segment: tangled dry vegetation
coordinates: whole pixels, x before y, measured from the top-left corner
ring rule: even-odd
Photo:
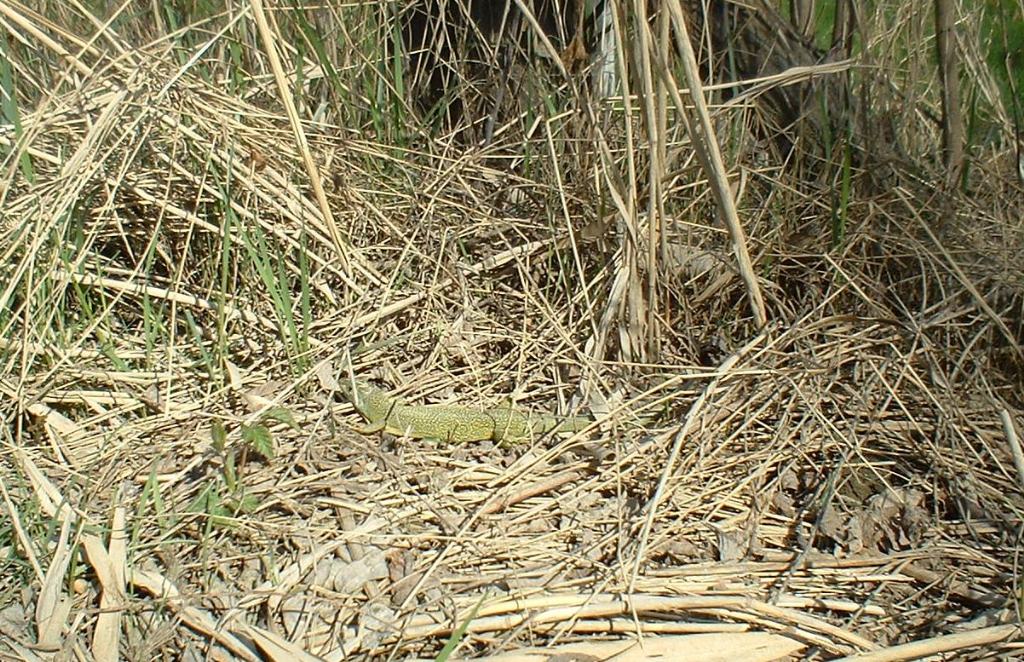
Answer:
[[[519,661],[569,653],[619,659],[905,659],[941,653],[966,659],[1020,654],[1022,479],[1011,445],[1022,423],[1023,197],[1010,124],[978,67],[973,81],[987,136],[973,144],[961,185],[944,185],[932,53],[886,48],[925,20],[914,12],[864,15],[863,59],[764,77],[752,93],[715,101],[710,110],[767,323],[761,326],[712,189],[686,128],[671,87],[686,88],[633,50],[635,97],[598,99],[569,59],[535,58],[535,79],[555,90],[540,103],[523,102],[531,90],[511,90],[482,143],[468,103],[457,129],[433,134],[356,35],[389,30],[382,4],[266,12],[258,1],[176,27],[149,16],[83,16],[60,4],[39,11],[0,1],[10,60],[5,87],[19,104],[0,133],[5,162],[0,202],[0,412],[1,417],[0,656],[18,659],[353,659],[439,658],[453,654]],[[412,401],[584,412],[599,421],[593,431],[512,447],[360,435],[358,418],[331,387],[347,366]],[[774,89],[853,73],[875,94],[851,109],[849,140],[822,141],[822,126],[797,128],[791,152],[767,136],[778,119],[759,103]],[[358,46],[326,68],[313,57],[311,34],[345,36]],[[676,59],[676,24],[651,16],[652,52]],[[268,52],[285,55],[277,76]]]

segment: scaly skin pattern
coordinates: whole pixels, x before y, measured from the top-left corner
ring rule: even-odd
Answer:
[[[427,438],[456,443],[489,440],[505,444],[531,441],[549,432],[575,432],[581,430],[592,422],[586,417],[559,418],[551,415],[529,415],[507,408],[478,409],[445,405],[410,405],[367,383],[356,381],[354,394],[351,382],[346,381],[342,386],[343,392],[369,424],[362,432],[371,433],[383,430],[392,434],[414,438]]]

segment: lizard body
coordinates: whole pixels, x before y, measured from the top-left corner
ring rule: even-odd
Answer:
[[[531,415],[508,408],[477,409],[450,405],[410,405],[380,389],[364,382],[355,381],[342,383],[342,391],[369,425],[361,431],[368,434],[380,431],[415,438],[431,438],[455,443],[488,440],[504,443],[525,442],[551,432],[576,432],[585,428],[592,421],[585,417],[560,418],[549,414]]]

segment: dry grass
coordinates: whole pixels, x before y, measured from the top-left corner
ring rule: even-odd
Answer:
[[[714,87],[705,113],[688,105],[675,45],[683,24],[645,10],[623,2],[631,94],[601,99],[592,93],[568,52],[569,35],[519,43],[535,61],[509,60],[516,84],[496,94],[485,70],[459,89],[462,114],[442,132],[408,94],[426,82],[395,56],[395,12],[380,5],[330,5],[302,12],[257,3],[108,16],[57,3],[0,3],[8,65],[0,190],[0,498],[0,656],[21,659],[301,659],[437,659],[449,638],[462,654],[507,660],[574,652],[605,658],[626,646],[637,659],[807,659],[1019,656],[1024,463],[1014,464],[1013,439],[1023,423],[1024,192],[1013,146],[1014,127],[974,40],[978,17],[956,6],[973,133],[961,186],[949,187],[941,167],[938,73],[915,45],[931,19],[894,2],[862,16],[856,58],[772,72],[727,100]],[[354,370],[414,400],[594,413],[593,432],[511,448],[358,435],[356,415],[329,388],[350,359]],[[766,105],[775,91],[807,80],[849,85],[850,108],[823,119],[813,111],[788,129],[789,154],[772,135],[783,120]],[[687,124],[723,152],[690,142]]]

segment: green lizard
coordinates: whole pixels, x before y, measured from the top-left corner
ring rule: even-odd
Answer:
[[[340,385],[343,393],[369,424],[361,432],[371,434],[382,430],[394,434],[417,438],[430,438],[457,443],[464,442],[491,440],[501,443],[513,443],[529,441],[549,432],[578,432],[593,422],[585,417],[560,418],[549,414],[529,415],[510,408],[475,409],[466,407],[443,405],[410,405],[367,383],[350,379],[342,379]]]

